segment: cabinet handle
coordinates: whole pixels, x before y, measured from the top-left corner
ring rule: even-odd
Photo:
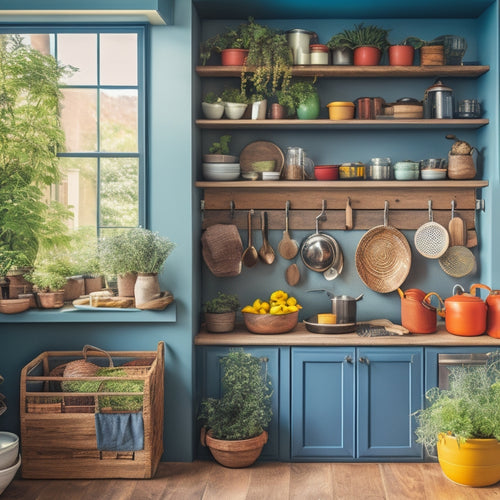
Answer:
[[[369,365],[370,363],[369,359],[368,358],[360,357],[359,360],[360,363],[363,363]]]
[[[352,364],[353,362],[353,360],[351,356],[347,355],[346,355],[344,359],[345,362]]]

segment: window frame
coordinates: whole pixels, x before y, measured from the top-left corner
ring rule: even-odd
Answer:
[[[100,237],[102,229],[113,229],[113,226],[100,226],[100,160],[108,158],[138,158],[138,226],[147,227],[148,216],[147,211],[147,166],[148,162],[147,139],[147,61],[146,56],[149,43],[149,25],[141,23],[119,24],[50,24],[29,23],[25,24],[0,24],[0,34],[45,34],[92,33],[103,34],[114,33],[118,34],[127,33],[137,33],[137,63],[138,123],[138,152],[120,152],[112,153],[99,151],[91,152],[58,152],[58,158],[95,158],[97,162],[97,183],[96,236]],[[96,88],[98,95],[101,89],[111,90],[124,87],[113,85],[101,85],[99,80],[95,86],[75,85],[61,85],[61,88]],[[99,58],[97,62],[99,72]]]

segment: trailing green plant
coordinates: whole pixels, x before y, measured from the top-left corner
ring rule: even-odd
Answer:
[[[241,89],[233,88],[227,88],[222,91],[220,98],[222,102],[226,102],[241,103],[245,104],[248,103],[248,99],[245,93]]]
[[[378,48],[383,53],[390,45],[388,38],[389,30],[384,29],[374,25],[369,25],[365,26],[363,23],[359,23],[350,33],[350,37],[353,49],[364,46],[370,46]]]
[[[267,366],[263,360],[243,351],[243,349],[232,350],[220,360],[223,369],[222,382],[222,395],[221,399],[209,398],[202,402],[199,418],[212,432],[213,437],[217,439],[232,440],[248,439],[260,435],[270,422],[272,415],[271,405],[272,385],[267,372]]]
[[[207,301],[204,305],[204,311],[210,313],[224,313],[236,311],[239,309],[240,305],[239,299],[236,295],[232,294],[225,294],[219,291],[216,297],[212,299]]]
[[[115,234],[107,238],[103,238],[99,243],[98,247],[100,263],[100,267],[104,273],[111,276],[122,275],[132,272],[149,273],[159,273],[161,270],[167,258],[172,252],[176,245],[167,238],[162,237],[158,233],[142,228],[133,228],[126,231]]]
[[[416,431],[417,441],[425,446],[428,452],[432,454],[440,434],[450,434],[457,438],[459,444],[470,438],[494,438],[500,441],[500,350],[490,357],[488,364],[470,367],[455,367],[450,370],[450,390],[430,389],[425,395],[429,403],[427,407],[416,412],[418,427]]]
[[[0,249],[23,253],[26,266],[32,266],[40,248],[49,248],[67,241],[67,227],[65,223],[71,216],[71,212],[57,202],[45,203],[46,191],[60,180],[59,160],[56,154],[64,148],[64,136],[59,117],[61,94],[58,83],[65,74],[74,69],[59,65],[52,56],[45,55],[25,44],[21,35],[0,35]]]
[[[230,151],[229,148],[229,144],[231,140],[231,135],[224,135],[219,138],[219,140],[213,143],[212,144],[209,149],[209,153],[213,154],[224,155],[228,155]]]

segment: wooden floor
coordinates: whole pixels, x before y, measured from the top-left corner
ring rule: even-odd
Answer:
[[[352,499],[372,500],[379,499],[403,500],[408,499],[451,500],[500,499],[500,483],[488,488],[470,488],[456,485],[444,477],[437,463],[418,464],[392,463],[355,464],[337,463],[289,463],[263,462],[246,469],[228,469],[210,461],[197,461],[192,463],[161,463],[154,480],[14,480],[1,496],[1,500],[15,499],[32,500],[125,500],[170,499],[237,500],[241,499],[270,500],[293,499],[301,500]]]

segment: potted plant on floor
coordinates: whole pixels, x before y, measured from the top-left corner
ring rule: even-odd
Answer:
[[[429,454],[433,456],[434,448],[437,444],[437,455],[444,474],[455,483],[471,486],[486,486],[500,482],[500,351],[496,351],[490,358],[487,364],[473,367],[458,367],[451,370],[449,391],[434,388],[427,392],[426,397],[429,402],[428,406],[415,414],[419,426],[416,431],[417,441],[425,446]]]
[[[263,429],[268,426],[272,416],[271,405],[272,385],[263,366],[263,360],[241,350],[232,350],[220,360],[223,369],[222,384],[222,395],[220,399],[208,398],[202,402],[200,414],[200,418],[204,424],[201,433],[201,444],[208,446],[214,457],[219,463],[227,467],[237,468],[250,466],[257,460],[268,437],[267,432]]]
[[[354,50],[354,65],[373,66],[379,64],[382,55],[389,46],[389,42],[387,38],[389,31],[374,25],[365,26],[362,22],[352,30],[351,35],[352,46]]]
[[[221,333],[230,332],[234,329],[236,316],[236,312],[240,306],[239,300],[237,296],[233,294],[225,294],[221,292],[218,292],[217,296],[205,303],[203,309],[204,311],[206,327],[207,331],[214,333]]]

